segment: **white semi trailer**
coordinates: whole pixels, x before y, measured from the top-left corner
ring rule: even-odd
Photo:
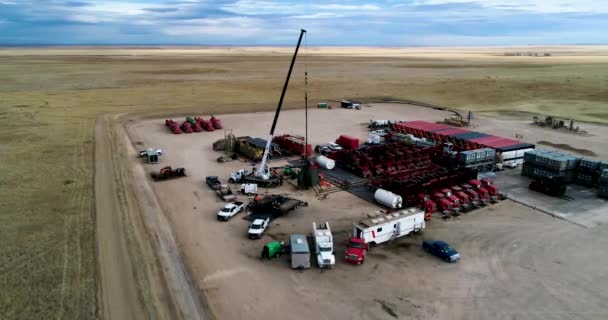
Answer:
[[[315,222],[313,222],[313,234],[315,246],[315,253],[317,257],[317,264],[319,268],[333,268],[335,265],[335,257],[333,251],[333,238],[329,224],[326,221],[325,224],[321,225],[317,228]]]
[[[424,211],[413,207],[391,213],[381,213],[370,218],[361,221],[354,226],[353,231],[353,236],[362,239],[367,243],[379,244],[400,237],[421,231],[425,228]]]

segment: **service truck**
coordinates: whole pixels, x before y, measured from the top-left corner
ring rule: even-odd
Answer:
[[[381,213],[370,218],[361,221],[354,226],[353,231],[353,236],[362,239],[367,243],[380,244],[394,239],[400,237],[421,231],[425,228],[425,211],[415,207],[411,207],[406,209],[390,213]]]
[[[319,268],[333,268],[335,265],[335,257],[333,251],[333,238],[329,224],[326,222],[318,227],[314,221],[312,225],[313,230],[313,234],[315,247],[315,253],[317,257],[317,264]]]

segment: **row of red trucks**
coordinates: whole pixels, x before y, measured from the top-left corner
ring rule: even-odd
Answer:
[[[418,195],[419,207],[425,210],[425,217],[428,221],[432,214],[438,212],[446,216],[455,215],[463,211],[467,211],[474,208],[487,205],[498,200],[498,190],[491,180],[487,179],[478,180],[474,179],[468,181],[468,183],[460,185],[455,185],[448,188],[443,188],[434,192],[431,194],[421,193]]]
[[[193,118],[189,117],[186,117],[186,121],[180,124],[180,123],[171,119],[166,119],[165,124],[169,129],[172,133],[176,134],[197,132],[208,131],[213,131],[216,129],[222,129],[221,121],[213,116],[208,120],[198,117]]]

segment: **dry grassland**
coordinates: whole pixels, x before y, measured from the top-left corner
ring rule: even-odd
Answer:
[[[0,53],[0,226],[0,318],[48,318],[87,319],[96,317],[96,276],[93,184],[94,122],[99,114],[169,110],[227,113],[266,110],[273,108],[279,95],[289,61],[292,48],[134,49],[55,48],[51,49],[3,49]],[[557,47],[546,49],[559,54],[549,58],[502,57],[502,52],[516,48],[377,49],[365,48],[310,48],[300,57],[286,100],[287,108],[301,107],[303,98],[303,72],[309,71],[311,101],[355,98],[367,100],[410,99],[425,101],[497,116],[521,116],[523,112],[549,114],[596,122],[608,122],[608,61],[605,47]]]

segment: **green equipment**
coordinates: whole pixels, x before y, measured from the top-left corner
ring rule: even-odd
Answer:
[[[267,243],[264,247],[261,254],[262,258],[271,259],[280,257],[286,248],[283,241],[273,241],[273,242]]]

